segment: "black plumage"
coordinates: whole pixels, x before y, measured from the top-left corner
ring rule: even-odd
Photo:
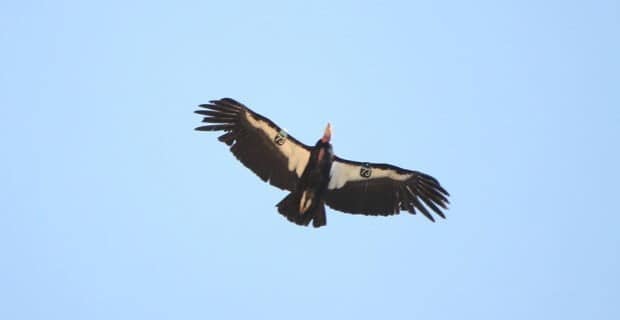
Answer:
[[[389,216],[405,211],[414,214],[418,211],[434,222],[433,213],[440,217],[446,218],[442,210],[447,208],[449,194],[434,177],[421,172],[409,170],[387,164],[360,162],[343,159],[334,155],[330,144],[331,132],[329,123],[322,138],[312,147],[301,143],[270,120],[232,99],[224,98],[199,106],[204,109],[194,111],[204,117],[203,122],[209,124],[195,128],[200,131],[225,131],[218,139],[228,145],[234,156],[262,179],[277,187],[291,192],[277,204],[278,211],[290,221],[300,225],[309,225],[312,221],[314,228],[326,225],[325,204],[336,210],[354,214]]]

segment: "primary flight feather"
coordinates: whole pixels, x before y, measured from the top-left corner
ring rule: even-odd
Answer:
[[[225,98],[201,105],[202,109],[194,112],[204,116],[202,121],[209,124],[195,128],[200,131],[225,131],[218,139],[228,145],[235,157],[262,179],[279,188],[290,191],[288,195],[277,204],[278,211],[290,221],[300,225],[309,225],[311,221],[314,227],[326,226],[325,204],[336,210],[348,213],[368,215],[396,215],[402,210],[415,214],[417,210],[434,222],[433,213],[445,219],[442,209],[447,209],[449,194],[434,177],[420,172],[404,169],[392,165],[346,160],[333,154],[331,141],[331,126],[328,124],[322,136],[313,147],[301,143],[270,120],[232,99]]]

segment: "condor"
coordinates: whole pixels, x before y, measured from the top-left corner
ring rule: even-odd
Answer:
[[[325,204],[336,210],[352,214],[375,215],[385,216],[398,214],[402,210],[415,214],[417,210],[434,222],[433,213],[445,219],[442,209],[447,209],[449,193],[443,188],[437,180],[429,175],[387,164],[350,161],[334,155],[330,142],[332,129],[328,123],[323,135],[314,146],[308,146],[297,140],[270,120],[232,99],[225,98],[201,105],[202,109],[194,112],[205,117],[202,121],[210,125],[196,127],[200,131],[225,131],[218,139],[229,146],[234,156],[263,180],[268,182],[272,185],[291,192],[277,204],[278,211],[290,221],[303,226],[311,224],[317,228],[326,225]]]

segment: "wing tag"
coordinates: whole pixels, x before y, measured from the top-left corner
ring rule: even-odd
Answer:
[[[364,163],[360,168],[360,176],[364,178],[370,178],[372,174],[372,169],[368,163]]]
[[[276,136],[274,137],[274,141],[277,145],[281,146],[282,145],[285,143],[288,136],[288,135],[284,130],[280,130]]]

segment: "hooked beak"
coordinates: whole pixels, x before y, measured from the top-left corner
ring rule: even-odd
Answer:
[[[330,123],[328,123],[325,130],[324,134],[321,140],[324,143],[328,143],[330,141],[331,137],[331,127]]]

